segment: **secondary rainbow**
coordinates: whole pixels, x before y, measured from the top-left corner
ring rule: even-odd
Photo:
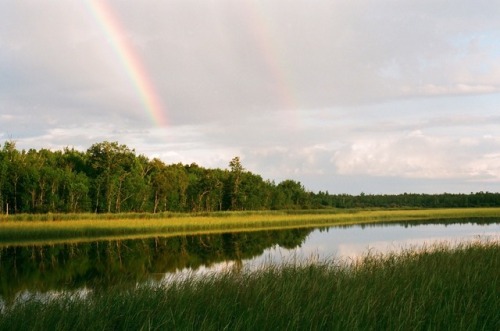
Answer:
[[[166,116],[166,110],[159,97],[140,58],[133,47],[127,40],[125,30],[122,26],[109,5],[104,1],[90,0],[88,3],[91,12],[101,27],[125,70],[144,106],[148,112],[154,123],[160,126],[165,126],[168,124]]]
[[[279,102],[282,108],[281,110],[287,114],[287,120],[298,129],[300,125],[299,111],[300,105],[298,98],[297,100],[293,80],[293,76],[289,70],[290,68],[284,56],[284,49],[279,47],[279,40],[274,37],[272,26],[270,24],[270,19],[267,14],[265,9],[260,3],[254,2],[244,2],[245,13],[244,14],[248,23],[248,28],[254,39],[255,46],[259,51],[263,61],[270,76],[274,87],[274,95]]]

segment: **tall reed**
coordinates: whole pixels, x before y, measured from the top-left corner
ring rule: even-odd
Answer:
[[[43,330],[47,329],[68,330],[238,330],[500,330],[500,243],[467,243],[454,248],[444,245],[382,256],[367,255],[361,261],[343,261],[333,260],[321,263],[290,263],[282,267],[269,266],[253,272],[231,271],[202,278],[189,278],[160,285],[145,285],[130,289],[117,288],[91,294],[85,298],[70,294],[60,294],[47,303],[33,297],[7,308],[0,314],[0,330]]]

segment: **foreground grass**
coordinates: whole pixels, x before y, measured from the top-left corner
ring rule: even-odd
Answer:
[[[338,210],[305,213],[283,212],[234,212],[193,215],[167,214],[163,215],[147,214],[101,215],[88,214],[80,215],[76,214],[70,215],[59,214],[53,215],[23,215],[30,220],[19,220],[17,216],[0,217],[0,244],[23,244],[69,242],[78,242],[94,240],[135,238],[217,232],[232,232],[256,230],[355,224],[409,220],[424,220],[435,219],[448,220],[468,218],[500,218],[500,208],[472,208],[465,209],[394,210],[356,211],[339,212]]]
[[[402,253],[385,256],[367,256],[359,262],[332,261],[316,264],[292,264],[282,267],[266,267],[259,271],[249,273],[233,271],[200,279],[189,279],[157,286],[143,286],[128,290],[112,289],[99,293],[91,294],[85,299],[69,294],[58,296],[46,304],[34,297],[4,310],[0,315],[0,330],[185,330],[442,330],[500,330],[500,247],[498,243],[467,244],[454,248],[443,246],[417,251],[407,250]]]

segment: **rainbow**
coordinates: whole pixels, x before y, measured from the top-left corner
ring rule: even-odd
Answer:
[[[125,32],[118,19],[113,14],[112,8],[105,3],[107,2],[100,0],[88,0],[88,8],[104,32],[126,72],[145,108],[148,112],[153,122],[159,126],[166,126],[168,123],[165,115],[166,111],[157,93],[139,56],[124,36]]]
[[[281,110],[285,112],[289,121],[296,126],[300,123],[299,114],[300,103],[297,98],[293,82],[293,77],[288,70],[289,66],[283,54],[283,50],[279,46],[279,40],[273,37],[273,29],[269,23],[269,19],[265,9],[262,5],[256,2],[245,2],[245,13],[249,30],[254,39],[257,48],[266,67],[274,86],[274,94],[282,108]]]

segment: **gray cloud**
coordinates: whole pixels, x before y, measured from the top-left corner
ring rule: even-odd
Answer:
[[[500,5],[490,1],[373,1],[191,0],[123,2],[108,0],[107,4],[121,29],[123,39],[135,53],[163,104],[170,124],[159,129],[152,120],[123,61],[93,10],[91,2],[71,1],[58,2],[4,1],[0,4],[0,138],[17,140],[21,147],[58,147],[69,145],[84,149],[101,140],[118,140],[145,154],[172,162],[196,162],[206,166],[225,167],[232,156],[239,154],[248,168],[268,178],[294,177],[314,189],[363,190],[363,182],[373,190],[398,191],[397,185],[404,185],[404,191],[432,189],[432,182],[438,187],[471,190],[498,187],[498,150],[500,67]]]

